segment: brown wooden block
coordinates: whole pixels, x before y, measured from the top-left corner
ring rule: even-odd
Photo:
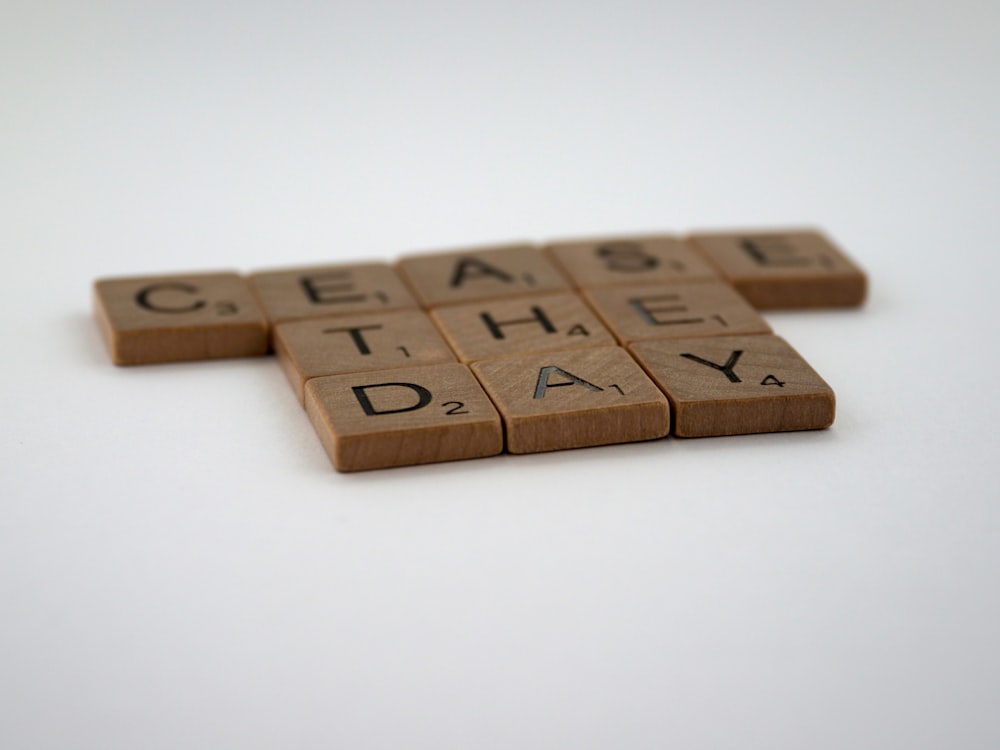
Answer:
[[[670,412],[667,400],[629,355],[620,347],[601,347],[590,349],[532,354],[521,357],[479,362],[472,365],[472,369],[500,411],[506,428],[508,450],[512,453],[530,453],[663,438],[670,428]]]
[[[305,387],[305,403],[308,414],[334,466],[341,471],[354,471],[492,456],[503,451],[502,424],[495,408],[467,367],[459,363],[310,378]]]
[[[531,244],[505,246],[406,256],[399,260],[398,268],[423,304],[429,307],[552,291],[569,291],[570,285],[546,255]]]
[[[328,375],[456,362],[456,357],[425,313],[419,309],[328,318],[314,318],[278,324],[274,330],[274,347],[279,361],[300,401],[304,401],[304,384],[310,378]]]
[[[550,243],[544,248],[575,286],[581,288],[621,284],[666,283],[693,280],[707,280],[720,278],[718,272],[697,252],[678,238],[664,235],[579,240]]]
[[[817,231],[778,231],[768,232],[695,233],[688,238],[692,246],[701,251],[738,290],[758,309],[772,309],[858,306],[863,303],[867,292],[866,274],[826,237]]]
[[[652,285],[603,287],[585,290],[584,296],[612,332],[623,343],[647,339],[766,333],[771,333],[770,325],[732,287],[721,281],[693,281],[683,283]]]
[[[245,279],[234,272],[105,279],[94,283],[95,314],[115,365],[133,365],[259,355],[267,352],[268,323],[256,302]]]
[[[571,292],[488,301],[437,308],[430,313],[460,359],[467,362],[541,351],[614,345],[616,341],[581,298]]]
[[[787,342],[773,335],[645,341],[630,344],[629,350],[668,396],[674,412],[673,434],[682,437],[700,437],[827,428],[834,422],[835,398],[832,390]]]
[[[418,307],[416,300],[391,266],[386,263],[359,263],[351,264],[305,267],[255,272],[249,276],[250,283],[272,325],[285,321]]]

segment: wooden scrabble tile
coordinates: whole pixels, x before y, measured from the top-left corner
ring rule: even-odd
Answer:
[[[674,412],[673,434],[682,437],[700,437],[827,428],[834,422],[835,400],[833,391],[784,339],[771,335],[714,337],[636,342],[628,349],[667,395]]]
[[[244,278],[234,272],[105,279],[96,281],[94,289],[95,312],[105,341],[115,365],[132,365],[259,355],[267,352],[268,325]]]
[[[529,453],[663,438],[670,429],[669,403],[631,357],[620,347],[600,348],[532,354],[520,357],[478,362],[471,367],[502,415],[506,430],[508,450],[512,453]]]
[[[419,307],[417,302],[392,267],[386,263],[359,263],[351,264],[305,267],[255,272],[249,276],[250,283],[272,325],[285,321]]]
[[[400,259],[397,266],[423,304],[428,307],[545,292],[569,290],[571,286],[545,254],[531,244],[513,245],[407,256]]]
[[[732,287],[721,281],[695,281],[671,284],[603,287],[584,290],[584,296],[612,332],[623,343],[647,339],[764,333],[771,333],[770,325]]]
[[[867,282],[865,273],[826,237],[817,231],[779,231],[770,232],[695,233],[688,238],[692,246],[701,251],[738,290],[758,309],[772,309],[859,306],[866,298]]]
[[[432,311],[432,316],[461,360],[467,362],[541,351],[613,345],[617,342],[578,295],[566,292],[486,301],[438,308]]]
[[[501,422],[496,410],[467,367],[458,363],[329,376],[310,379],[305,385],[305,403],[308,414],[334,466],[341,471],[354,471],[492,456],[502,452],[503,438]]]
[[[664,235],[566,241],[547,244],[544,249],[576,287],[582,288],[620,284],[669,283],[681,281],[718,279],[719,275],[703,257],[680,239]]]
[[[425,313],[419,309],[328,318],[314,318],[278,324],[274,330],[274,348],[279,361],[300,401],[304,401],[304,383],[310,378],[328,375],[456,362],[456,357]]]

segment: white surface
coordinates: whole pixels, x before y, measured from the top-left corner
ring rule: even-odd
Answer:
[[[378,4],[8,3],[0,11],[0,246],[4,261],[0,545],[0,747],[21,748],[995,748],[1000,744],[997,435],[997,199],[1000,194],[1000,10],[995,3],[628,3]],[[406,251],[599,232],[784,225],[822,225],[871,273],[872,298],[864,310],[768,316],[838,392],[837,425],[823,433],[662,442],[348,475],[334,473],[276,364],[268,359],[126,369],[111,367],[90,314],[89,285],[96,276],[394,257]]]

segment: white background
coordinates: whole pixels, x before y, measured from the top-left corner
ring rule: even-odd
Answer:
[[[1000,5],[987,2],[564,2],[451,3],[53,2],[6,0],[0,8],[0,248],[5,270],[0,331],[6,350],[0,374],[0,745],[7,750],[54,748],[996,748],[1000,743],[1000,545],[997,310],[1000,164]],[[90,283],[99,276],[392,258],[409,251],[593,233],[791,225],[822,226],[870,272],[872,297],[860,311],[769,314],[768,318],[838,392],[838,422],[827,432],[648,443],[345,475],[334,472],[276,363],[269,358],[124,369],[112,368],[90,313]]]

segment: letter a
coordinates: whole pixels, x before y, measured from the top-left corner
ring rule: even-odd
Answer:
[[[466,279],[487,276],[492,276],[508,284],[515,280],[507,273],[476,258],[464,258],[457,262],[453,276],[450,282],[452,288],[459,287]]]
[[[547,389],[553,387],[576,385],[582,386],[592,391],[603,391],[603,389],[556,366],[547,366],[540,369],[533,398],[538,399],[545,397]],[[549,383],[550,375],[555,372],[568,379],[569,382],[553,383]]]

